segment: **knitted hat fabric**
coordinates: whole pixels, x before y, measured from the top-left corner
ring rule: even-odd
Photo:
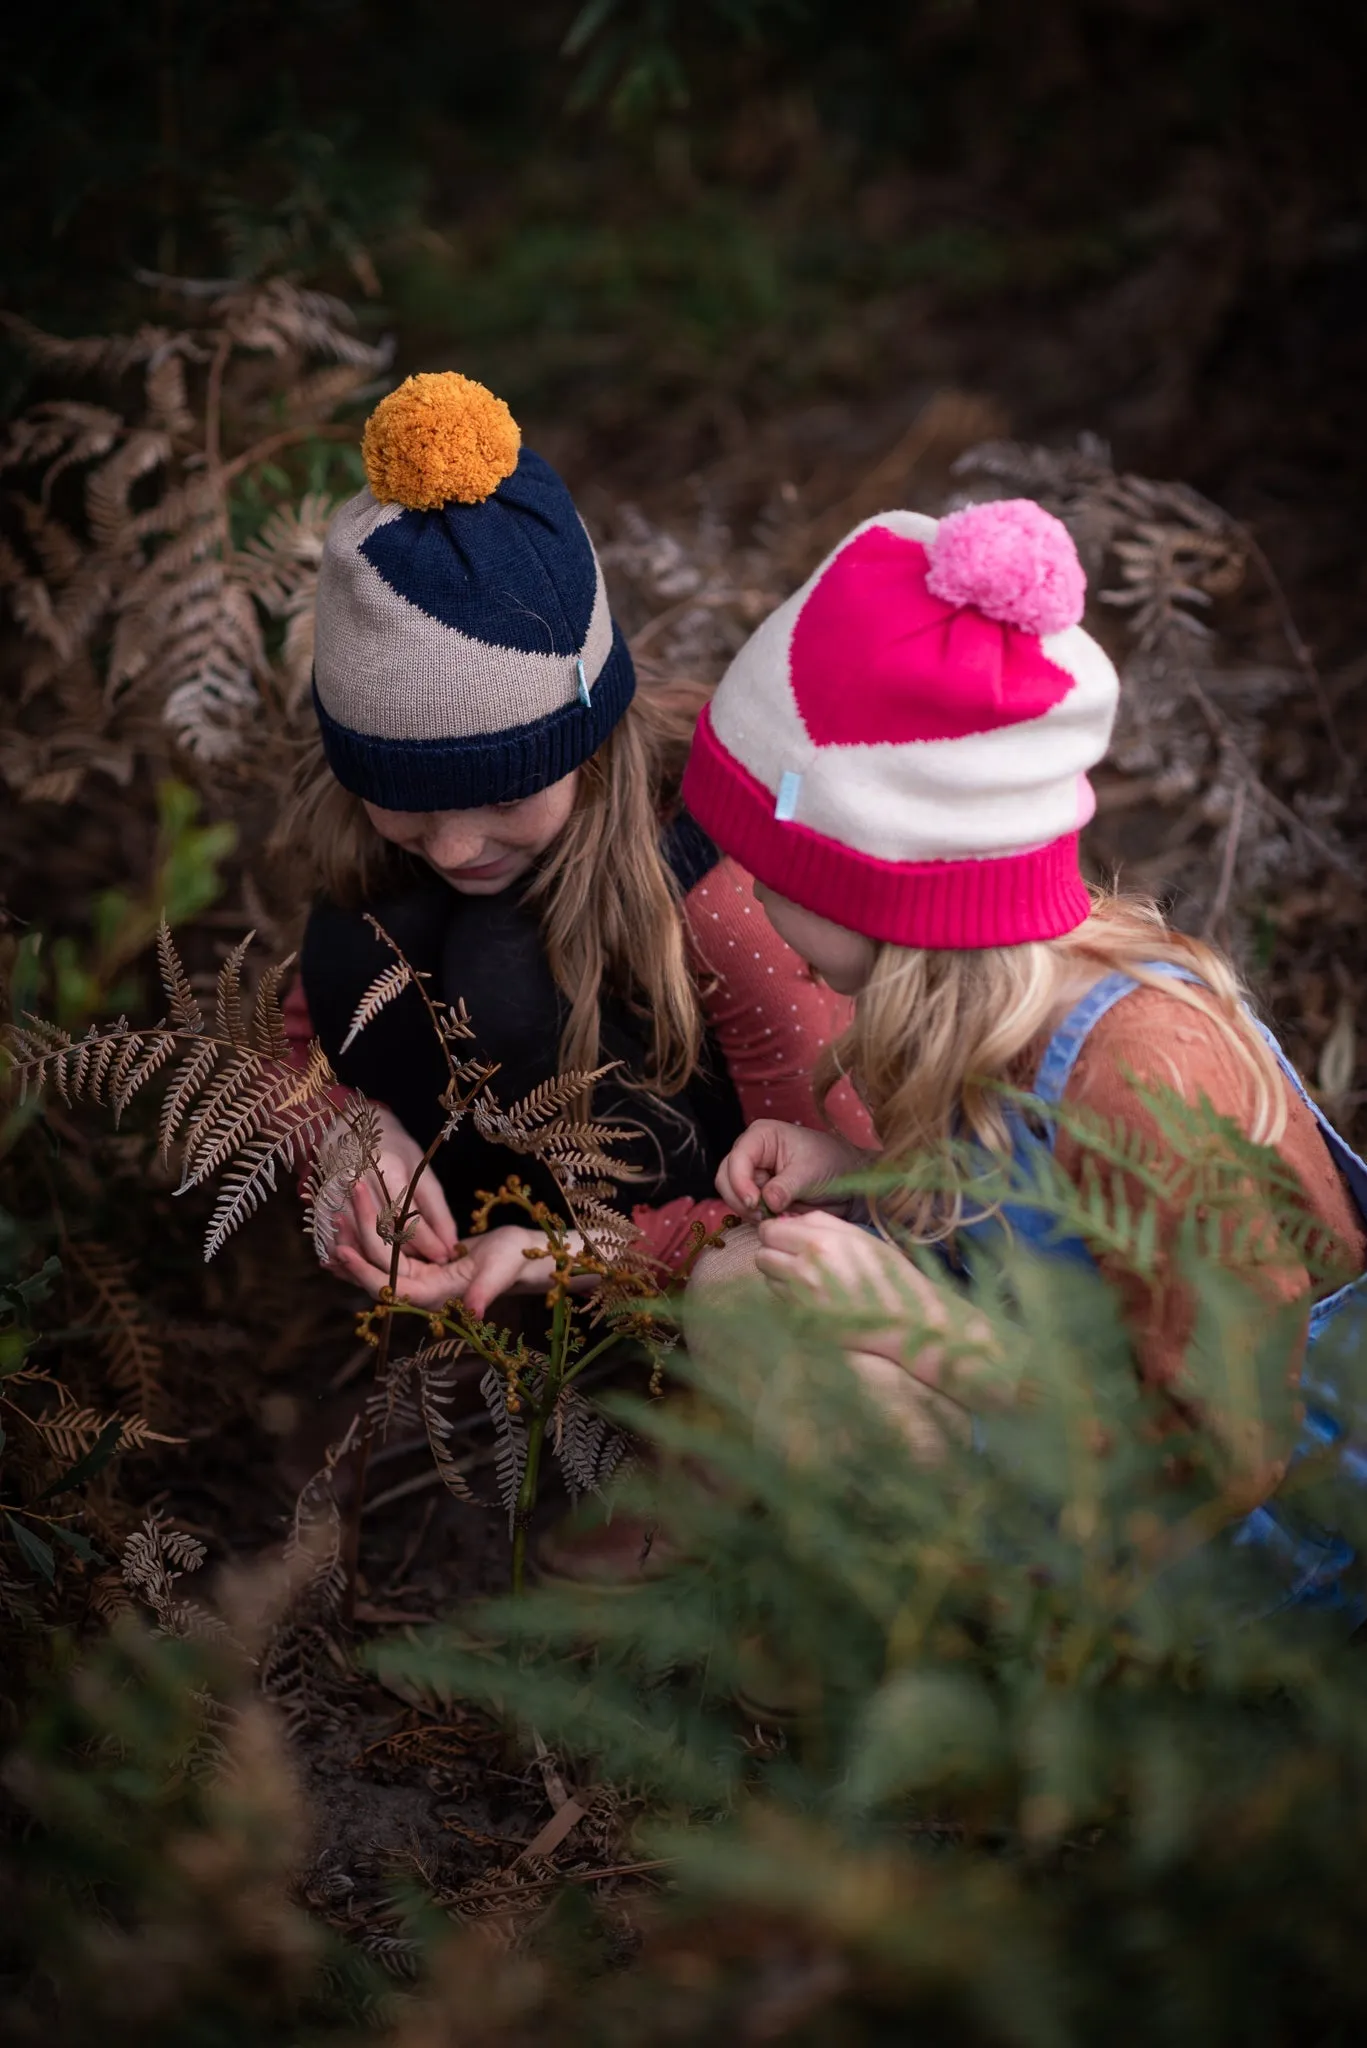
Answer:
[[[686,806],[721,847],[778,894],[850,930],[905,947],[955,950],[1014,945],[1063,935],[1085,921],[1090,903],[1078,865],[1078,834],[1096,807],[1087,774],[1105,753],[1117,705],[1118,679],[1108,656],[1080,626],[1086,583],[1068,530],[1030,500],[971,506],[940,521],[906,510],[881,514],[857,527],[740,649],[699,724],[682,789]]]
[[[326,534],[317,595],[313,699],[330,768],[345,788],[380,807],[398,811],[466,809],[525,798],[561,779],[597,751],[626,710],[636,688],[631,658],[610,614],[601,566],[567,489],[547,462],[523,447],[507,409],[472,381],[448,373],[411,379],[373,414],[363,445],[370,485],[338,510]]]

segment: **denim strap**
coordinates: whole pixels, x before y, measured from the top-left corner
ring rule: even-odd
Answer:
[[[1056,1107],[1062,1100],[1075,1065],[1087,1039],[1097,1023],[1125,997],[1141,985],[1134,978],[1118,970],[1099,980],[1067,1015],[1050,1040],[1037,1071],[1033,1093],[1043,1103]],[[1151,972],[1194,983],[1200,979],[1190,971],[1168,963],[1148,961],[1145,965]]]

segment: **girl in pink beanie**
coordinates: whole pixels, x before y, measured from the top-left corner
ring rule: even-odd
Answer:
[[[874,1390],[893,1403],[914,1441],[927,1448],[948,1411],[932,1353],[906,1358],[894,1311],[910,1287],[933,1315],[936,1291],[883,1234],[815,1205],[824,1185],[861,1167],[939,1158],[948,1187],[965,1139],[1028,1176],[1032,1149],[1047,1146],[1079,1185],[1087,1174],[1083,1145],[1047,1113],[1060,1103],[1124,1125],[1162,1152],[1164,1137],[1140,1090],[1157,1085],[1209,1103],[1254,1141],[1275,1148],[1297,1179],[1304,1208],[1361,1271],[1367,1264],[1367,1169],[1320,1113],[1274,1039],[1252,1016],[1235,968],[1212,948],[1168,926],[1153,902],[1089,889],[1078,870],[1078,833],[1094,809],[1088,775],[1108,745],[1119,686],[1110,659],[1081,626],[1086,582],[1068,531],[1032,501],[976,505],[937,521],[905,510],[878,515],[853,531],[741,649],[699,726],[684,783],[684,802],[715,841],[749,870],[770,923],[833,989],[855,998],[854,1022],[818,1069],[818,1094],[847,1074],[869,1109],[881,1151],[865,1153],[835,1135],[766,1120],[750,1125],[724,1162],[716,1185],[733,1208],[758,1223],[753,1262],[774,1288],[867,1288],[891,1309],[888,1330],[846,1355]],[[1005,1224],[1048,1256],[1098,1263],[1121,1293],[1143,1378],[1189,1423],[1195,1403],[1183,1377],[1193,1306],[1176,1276],[1154,1283],[1009,1200],[985,1216],[958,1194],[909,1189],[881,1211],[906,1243],[955,1245]],[[1301,1525],[1275,1493],[1291,1447],[1241,1446],[1257,1507],[1239,1532],[1285,1560],[1292,1598],[1352,1607],[1353,1552],[1339,1537]],[[1310,1307],[1314,1283],[1304,1267],[1272,1262],[1258,1269],[1271,1303],[1306,1302],[1298,1376],[1337,1326],[1367,1312],[1358,1280]],[[1299,1453],[1342,1435],[1330,1401],[1306,1406]],[[1172,1245],[1183,1213],[1180,1194],[1159,1217],[1160,1243]],[[1032,1092],[1042,1113],[1027,1121],[996,1084]]]

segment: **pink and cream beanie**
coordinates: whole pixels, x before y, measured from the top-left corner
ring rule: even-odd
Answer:
[[[708,833],[759,880],[793,902],[871,938],[914,948],[971,949],[1053,938],[1079,926],[1090,910],[1078,863],[1078,834],[1095,809],[1087,773],[1106,751],[1118,697],[1118,678],[1105,652],[1082,628],[1085,577],[1067,528],[1030,500],[978,504],[937,520],[905,510],[883,513],[857,527],[739,651],[700,722],[683,784],[683,801]]]

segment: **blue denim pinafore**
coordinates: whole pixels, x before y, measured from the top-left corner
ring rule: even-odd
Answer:
[[[1353,1547],[1338,1534],[1311,1525],[1274,1496],[1235,1526],[1231,1540],[1238,1546],[1256,1546],[1274,1565],[1288,1592],[1279,1605],[1320,1605],[1341,1609],[1355,1624],[1367,1618],[1367,1600],[1347,1581],[1356,1559]],[[1367,1340],[1367,1276],[1360,1276],[1316,1304],[1311,1311],[1301,1385],[1306,1402],[1291,1462],[1339,1443],[1341,1474],[1367,1488],[1367,1451],[1346,1442],[1336,1389],[1323,1376],[1331,1354],[1349,1343],[1356,1353]],[[1141,984],[1118,971],[1100,980],[1077,1004],[1051,1038],[1038,1067],[1033,1093],[1045,1108],[1060,1105],[1082,1047],[1099,1020]],[[1046,1212],[1007,1201],[991,1219],[962,1227],[962,1235],[992,1232],[1005,1221],[1016,1240],[1035,1246],[1043,1256],[1096,1264],[1083,1239],[1060,1237]],[[1293,1088],[1310,1109],[1367,1229],[1367,1165],[1335,1130],[1311,1098],[1272,1033],[1254,1019]],[[1008,1113],[1014,1164],[1024,1178],[1031,1178],[1032,1154],[1053,1149],[1056,1128],[1046,1119],[1041,1133],[1017,1110]],[[1148,970],[1191,982],[1198,977],[1167,963],[1152,962]],[[1333,1346],[1325,1341],[1332,1327]]]

